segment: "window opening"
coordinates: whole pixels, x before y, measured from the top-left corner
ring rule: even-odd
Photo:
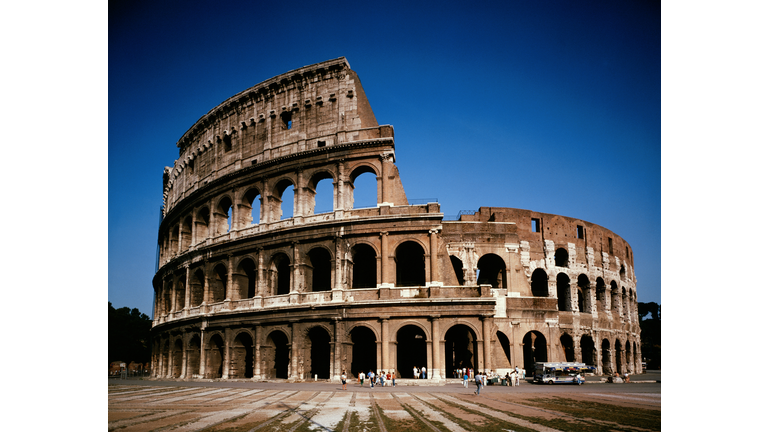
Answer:
[[[326,144],[326,142],[324,141],[318,141],[317,144],[318,147],[324,147]]]
[[[532,218],[531,221],[531,232],[540,232],[540,220],[537,218]]]
[[[580,225],[577,225],[577,238],[580,239],[584,239],[584,227]]]
[[[290,112],[284,112],[281,114],[281,118],[283,122],[284,129],[289,130],[292,128],[292,116]]]
[[[612,238],[609,237],[608,240],[609,253],[612,255],[613,255],[613,245]]]

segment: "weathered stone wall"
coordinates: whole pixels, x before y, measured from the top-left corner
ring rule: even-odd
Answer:
[[[393,127],[378,125],[358,78],[343,58],[291,71],[237,94],[206,114],[179,140],[180,158],[164,174],[165,215],[158,231],[159,269],[153,281],[155,291],[153,373],[157,377],[275,379],[337,378],[342,370],[357,374],[352,368],[390,371],[407,378],[413,366],[428,367],[430,379],[444,380],[456,366],[504,373],[517,365],[531,370],[534,361],[584,361],[597,366],[600,372],[640,369],[640,355],[636,284],[631,248],[623,239],[603,227],[577,219],[518,209],[485,207],[456,221],[445,221],[437,203],[410,206],[395,163]],[[376,177],[377,207],[355,208],[355,183],[363,175]],[[333,185],[333,210],[317,213],[318,183],[329,180]],[[282,214],[284,203],[294,210],[290,219]],[[283,192],[293,186],[293,197]]]

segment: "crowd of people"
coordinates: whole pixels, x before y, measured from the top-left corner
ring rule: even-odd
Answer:
[[[521,380],[525,380],[525,369],[516,368],[502,377],[493,371],[476,373],[472,368],[462,368],[454,370],[454,378],[462,378],[463,385],[466,389],[470,380],[475,382],[477,389],[474,394],[479,395],[482,388],[488,384],[489,380],[493,382],[505,382],[507,386],[519,386]],[[376,386],[386,387],[396,385],[395,375],[393,373],[381,371],[377,373],[371,370],[366,374],[363,370],[358,373],[358,379],[361,386],[368,385],[372,388]],[[414,365],[413,372],[413,379],[427,379],[426,367],[419,368]],[[345,370],[341,375],[342,389],[346,391],[347,377]]]

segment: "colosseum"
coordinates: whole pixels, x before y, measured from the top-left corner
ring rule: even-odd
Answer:
[[[395,164],[394,127],[378,124],[358,77],[344,57],[286,72],[232,96],[200,118],[178,141],[179,157],[163,174],[163,215],[158,234],[159,264],[153,282],[154,296],[152,376],[157,378],[281,380],[338,379],[342,372],[387,371],[412,380],[414,367],[427,369],[427,379],[440,385],[460,367],[504,373],[518,366],[532,372],[534,361],[577,361],[596,366],[598,375],[639,371],[641,363],[636,284],[631,246],[610,230],[579,219],[512,208],[484,207],[455,218],[445,218],[437,202],[409,202]],[[375,187],[376,202],[366,206],[355,203],[355,183],[366,177]],[[315,209],[320,193],[327,190],[333,209]],[[333,185],[327,189],[317,187],[323,181]]]

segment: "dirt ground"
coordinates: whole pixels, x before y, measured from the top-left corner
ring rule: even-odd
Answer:
[[[169,386],[110,384],[108,388],[108,429],[118,431],[318,431],[488,431],[512,430],[517,431],[652,431],[661,429],[661,393],[610,392],[598,384],[587,391],[570,392],[566,389],[553,393],[507,392],[482,392],[478,397],[473,391],[439,392],[429,388],[401,392],[393,388],[351,388],[346,390],[293,389],[289,386],[278,388],[224,388]]]

